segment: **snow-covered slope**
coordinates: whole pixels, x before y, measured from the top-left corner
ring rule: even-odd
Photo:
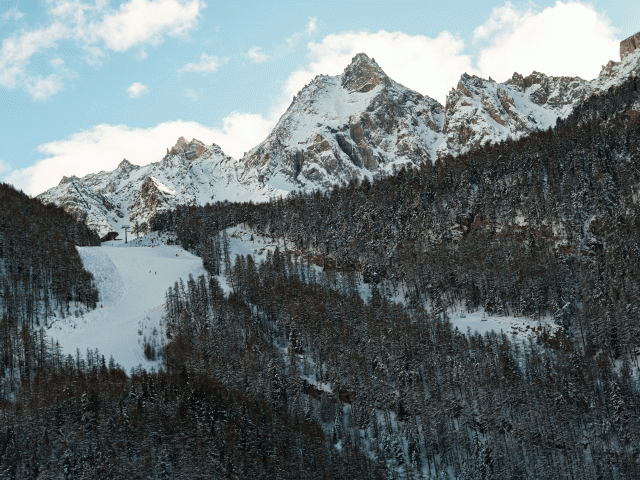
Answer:
[[[536,130],[543,130],[555,125],[557,119],[566,117],[576,104],[587,98],[593,92],[589,83],[577,77],[550,77],[534,71],[531,75],[524,77],[516,73],[508,81],[501,83],[463,74],[456,88],[451,90],[446,99],[444,136],[445,140],[437,153],[442,155],[462,153],[489,142],[498,142],[508,138],[517,139]]]
[[[181,279],[186,282],[190,274],[196,279],[201,275],[207,275],[200,258],[192,255],[177,246],[169,246],[155,232],[138,240],[134,240],[125,245],[123,241],[106,242],[100,247],[77,247],[85,268],[94,275],[100,295],[97,309],[76,316],[70,315],[63,319],[59,318],[50,324],[49,335],[58,344],[64,354],[75,355],[77,348],[84,355],[87,349],[97,350],[108,360],[110,356],[127,370],[140,365],[147,369],[160,364],[145,357],[144,348],[147,343],[156,347],[161,346],[166,339],[162,318],[165,313],[164,305],[166,291]],[[463,333],[478,331],[482,334],[490,330],[501,331],[524,338],[534,336],[545,328],[557,327],[548,321],[541,323],[528,319],[516,317],[485,316],[482,311],[465,313],[459,310],[449,313],[451,323]],[[257,263],[263,260],[269,251],[273,252],[277,246],[283,251],[287,248],[282,242],[276,243],[251,231],[238,226],[227,229],[231,258],[241,255],[252,255]],[[368,285],[360,283],[359,289],[366,302],[370,297]],[[218,279],[224,291],[228,294],[231,290],[222,274]],[[323,270],[319,267],[313,267],[319,276]]]
[[[242,160],[247,169],[247,175],[257,175],[260,182],[288,185],[292,188],[321,188],[383,170],[389,171],[393,164],[412,162],[416,163],[434,157],[442,138],[444,115],[442,106],[436,101],[411,90],[390,79],[375,62],[364,54],[357,54],[341,75],[332,77],[322,75],[317,77],[297,95],[270,135],[260,144],[248,152]]]
[[[108,360],[111,355],[115,361],[127,369],[141,364],[147,369],[155,364],[144,357],[144,341],[160,344],[163,338],[161,320],[164,313],[165,293],[180,277],[186,281],[190,273],[196,278],[206,273],[201,260],[176,246],[159,245],[152,247],[139,247],[119,241],[107,242],[101,247],[78,247],[85,268],[94,275],[100,294],[98,308],[78,318],[71,316],[55,321],[49,331],[51,338],[58,342],[64,353],[74,355],[78,348],[83,355],[87,348],[96,349]]]
[[[332,77],[321,75],[300,91],[268,137],[237,161],[226,155],[216,144],[208,146],[195,139],[190,142],[181,137],[161,161],[142,167],[123,161],[115,171],[88,175],[82,178],[64,177],[60,184],[39,196],[43,201],[57,203],[78,216],[86,215],[88,224],[103,235],[110,231],[120,231],[124,223],[145,232],[145,225],[154,214],[181,204],[202,204],[219,200],[260,202],[298,190],[322,189],[354,179],[392,171],[395,165],[421,163],[451,154],[456,155],[485,144],[523,136],[555,125],[557,119],[566,117],[583,99],[622,83],[631,75],[640,75],[640,50],[621,50],[621,62],[608,62],[596,80],[586,81],[576,77],[551,77],[537,72],[525,77],[516,73],[508,81],[501,83],[463,74],[456,88],[448,94],[445,106],[390,79],[375,61],[364,54],[357,54],[341,75]]]
[[[457,155],[491,142],[513,139],[554,126],[558,119],[568,116],[575,107],[591,95],[604,91],[640,72],[640,50],[625,54],[620,63],[610,62],[594,81],[586,81],[578,77],[555,77],[535,72],[525,77],[517,73],[504,83],[463,74],[456,88],[449,93],[444,107],[436,101],[411,90],[390,79],[375,61],[364,54],[357,54],[341,75],[333,77],[320,75],[300,91],[267,139],[251,150],[241,159],[244,169],[242,177],[256,181],[261,185],[273,185],[285,190],[326,188],[332,185],[381,172],[390,172],[394,165],[424,162],[448,155]]]
[[[527,77],[516,74],[503,84],[464,74],[448,96],[444,107],[436,101],[411,90],[390,79],[375,61],[364,54],[358,54],[340,76],[318,76],[297,95],[270,135],[241,159],[250,175],[256,175],[260,182],[270,182],[300,189],[326,188],[331,185],[378,172],[390,172],[393,165],[409,163],[417,164],[449,154],[456,155],[484,144],[514,138],[555,125],[556,120],[569,114],[574,106],[585,99],[592,91],[589,83],[579,78],[551,77],[535,72]]]

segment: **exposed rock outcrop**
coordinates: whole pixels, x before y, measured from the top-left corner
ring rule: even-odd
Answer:
[[[443,108],[437,101],[406,88],[389,78],[376,62],[364,54],[357,54],[339,77],[319,76],[297,94],[290,106],[267,139],[246,154],[241,161],[247,169],[246,176],[255,176],[262,182],[278,182],[299,189],[325,188],[333,184],[391,169],[393,164],[406,163],[417,163],[429,158],[435,158],[438,136],[443,126]]]
[[[624,40],[620,44],[620,59],[623,60],[627,55],[631,54],[639,48],[640,48],[640,31]]]
[[[238,179],[238,161],[228,156],[215,144],[208,146],[198,140],[187,142],[181,137],[173,148],[177,154],[167,154],[161,161],[143,166],[135,165],[126,160],[122,161],[115,170],[88,175],[82,178],[67,177],[57,186],[37,196],[46,202],[56,203],[78,217],[85,216],[89,226],[104,236],[110,231],[121,231],[123,225],[130,225],[134,234],[137,225],[144,234],[150,219],[157,213],[181,204],[204,204],[218,200],[245,201],[263,201],[285,192],[276,190],[270,186],[244,183]]]

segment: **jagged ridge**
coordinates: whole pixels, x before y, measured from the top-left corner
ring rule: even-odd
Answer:
[[[81,179],[64,177],[60,184],[38,196],[44,201],[58,204],[78,216],[86,215],[88,224],[102,235],[127,223],[142,231],[153,214],[183,204],[202,204],[219,200],[242,201],[264,201],[297,190],[323,189],[354,179],[393,172],[394,166],[419,163],[465,152],[491,142],[519,138],[534,131],[549,128],[591,95],[608,89],[640,71],[640,52],[628,38],[621,45],[621,62],[608,62],[596,80],[589,82],[576,77],[553,77],[537,72],[525,77],[516,73],[504,84],[464,74],[448,95],[444,106],[435,100],[407,88],[391,79],[374,60],[363,53],[356,55],[340,76],[318,76],[299,92],[268,137],[238,160],[228,157],[215,143],[209,146],[195,139],[188,143],[182,136],[160,161],[140,168],[124,159],[115,171],[87,175]]]

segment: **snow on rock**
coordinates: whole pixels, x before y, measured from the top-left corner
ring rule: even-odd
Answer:
[[[550,77],[534,71],[531,75],[524,77],[515,72],[509,81],[502,83],[463,74],[456,88],[451,90],[446,100],[445,113],[444,141],[440,146],[439,155],[460,154],[487,143],[495,143],[509,138],[516,139],[537,130],[543,130],[554,126],[557,119],[566,117],[576,104],[588,97],[591,92],[588,82],[576,77]]]
[[[182,136],[161,161],[144,166],[133,165],[125,159],[114,171],[91,174],[81,178],[65,177],[61,183],[38,196],[44,202],[58,204],[76,216],[86,215],[88,225],[102,236],[111,231],[122,232],[122,225],[131,225],[132,231],[146,233],[149,220],[157,213],[186,204],[203,204],[220,200],[239,201],[263,201],[288,192],[282,192],[269,186],[260,186],[239,180],[239,163],[223,153],[217,145],[208,146],[196,139],[187,144]]]
[[[108,360],[110,356],[127,370],[140,365],[145,368],[157,367],[158,363],[146,359],[143,352],[145,341],[160,346],[164,338],[161,319],[164,314],[165,292],[181,277],[185,282],[191,273],[195,278],[205,274],[201,259],[188,253],[178,246],[158,245],[151,247],[135,247],[133,242],[126,245],[122,241],[104,242],[103,247],[77,247],[85,268],[94,275],[100,294],[98,307],[78,318],[69,316],[64,319],[58,318],[51,326],[49,334],[61,347],[65,354],[75,355],[77,349],[84,354],[88,348],[99,351]]]
[[[601,93],[640,73],[640,50],[634,36],[621,46],[621,62],[608,62],[595,80],[586,81],[576,77],[553,77],[535,71],[526,77],[516,73],[506,82],[500,83],[465,74],[447,97],[445,106],[392,80],[373,59],[362,53],[355,56],[340,76],[319,75],[298,93],[269,136],[238,160],[228,157],[216,144],[208,145],[194,138],[190,143],[181,136],[161,161],[140,168],[124,159],[115,171],[87,175],[82,178],[64,177],[59,185],[38,196],[44,201],[55,203],[79,217],[86,214],[87,223],[102,236],[110,231],[122,231],[122,224],[131,224],[133,230],[147,231],[148,222],[155,214],[182,204],[203,204],[223,200],[260,202],[286,195],[291,191],[323,189],[355,179],[390,173],[397,166],[435,160],[440,157],[460,154],[488,143],[517,138],[554,126],[557,119],[566,117],[579,104],[591,95]]]
[[[357,54],[341,75],[332,77],[323,75],[318,76],[298,93],[267,139],[247,153],[242,160],[247,168],[247,175],[256,176],[260,183],[269,183],[274,178],[293,189],[305,189],[326,188],[334,184],[370,175],[379,171],[390,171],[393,164],[416,163],[435,157],[435,151],[442,139],[441,133],[444,121],[443,108],[437,101],[404,87],[388,77],[375,61],[364,54]]]
[[[620,62],[610,61],[604,66],[596,79],[590,83],[595,93],[607,91],[610,88],[621,84],[631,76],[636,76],[640,75],[640,48],[631,53],[621,56]]]

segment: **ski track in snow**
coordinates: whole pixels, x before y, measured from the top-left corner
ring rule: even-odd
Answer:
[[[153,248],[146,246],[137,247],[114,241],[105,243],[100,247],[77,247],[85,268],[94,275],[100,294],[97,309],[87,312],[80,318],[69,316],[64,319],[57,319],[49,331],[50,336],[59,343],[64,354],[75,355],[77,348],[84,355],[87,349],[98,349],[108,362],[110,356],[126,370],[139,366],[148,369],[159,366],[159,362],[146,360],[143,353],[144,337],[150,338],[154,326],[158,331],[157,341],[163,340],[164,335],[160,320],[164,314],[165,293],[181,277],[185,282],[191,273],[195,278],[206,273],[202,265],[202,260],[177,246],[158,245]]]

